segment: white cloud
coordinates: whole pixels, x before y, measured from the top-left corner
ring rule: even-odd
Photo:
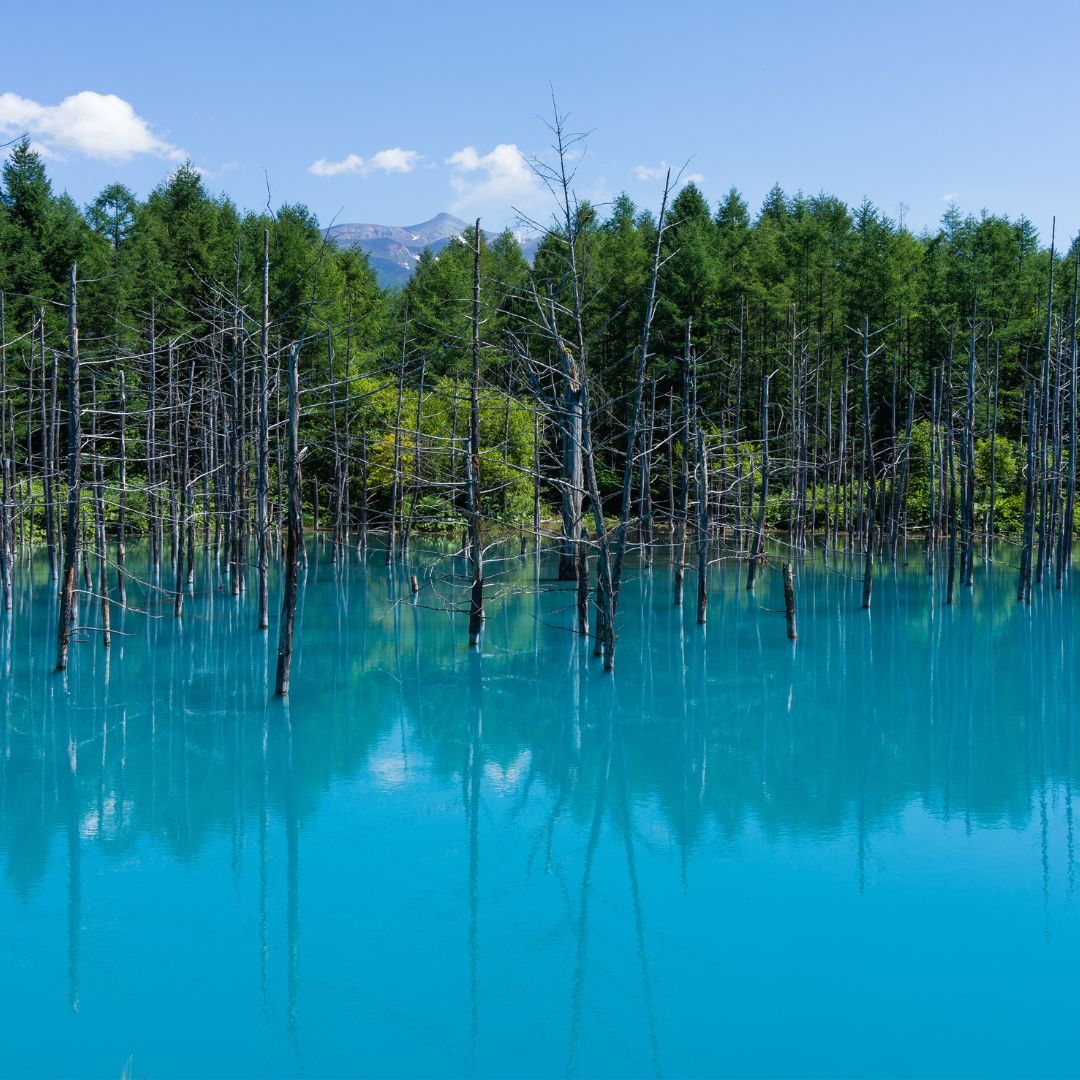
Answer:
[[[954,192],[950,192],[943,195],[941,200],[946,203],[955,203],[958,197],[958,193]]]
[[[373,172],[393,173],[402,174],[412,172],[420,162],[422,156],[416,151],[394,147],[378,151],[368,159],[352,152],[340,161],[334,162],[322,158],[314,162],[308,169],[311,174],[322,177],[332,177],[345,174],[352,174],[366,176]]]
[[[324,158],[320,158],[309,166],[309,172],[315,176],[330,177],[343,174],[362,172],[366,167],[366,161],[357,154],[351,154],[339,162],[330,162]]]
[[[405,150],[399,147],[395,147],[378,151],[370,160],[369,165],[374,169],[391,173],[409,173],[415,169],[420,157],[417,151]]]
[[[512,206],[524,209],[533,207],[544,193],[541,185],[525,156],[516,145],[503,143],[496,146],[488,153],[482,154],[473,146],[467,146],[454,153],[444,161],[453,171],[450,183],[456,199],[451,208],[456,213],[484,209],[495,212],[509,210]]]
[[[657,166],[653,166],[642,164],[634,166],[632,171],[638,180],[643,182],[663,178],[666,174],[668,165],[664,162]]]
[[[664,179],[670,169],[674,175],[678,175],[679,170],[663,160],[657,165],[639,164],[632,167],[632,172],[639,181],[646,182]],[[703,174],[695,172],[678,176],[678,186],[682,186],[689,183],[702,184],[705,178]]]
[[[56,105],[45,105],[9,92],[0,94],[0,136],[12,137],[27,131],[33,138],[36,148],[48,157],[59,158],[67,152],[108,161],[126,161],[137,155],[148,154],[169,160],[181,161],[186,156],[183,150],[156,135],[149,122],[137,114],[131,104],[117,96],[87,90],[69,96]]]
[[[218,176],[236,171],[239,167],[239,162],[235,161],[229,161],[224,163],[218,168],[205,167],[196,165],[194,167],[201,177],[205,179],[213,178]]]

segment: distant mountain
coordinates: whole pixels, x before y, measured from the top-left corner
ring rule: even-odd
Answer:
[[[328,236],[339,248],[361,248],[368,256],[370,264],[383,286],[399,286],[407,281],[425,249],[437,252],[443,249],[454,236],[462,235],[468,226],[466,222],[446,212],[442,212],[425,222],[416,225],[392,226],[373,224],[340,224],[329,227]]]
[[[447,212],[441,212],[429,220],[416,225],[394,226],[371,224],[340,224],[329,227],[327,233],[332,243],[342,248],[358,248],[366,253],[379,281],[384,287],[403,285],[410,277],[424,250],[439,252],[456,236],[462,235],[468,227],[468,223]],[[535,241],[525,240],[522,245],[527,257],[531,257],[536,245]],[[489,241],[495,238],[496,233],[484,232]]]

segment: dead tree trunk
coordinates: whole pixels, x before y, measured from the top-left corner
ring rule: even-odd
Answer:
[[[1034,455],[1037,423],[1036,414],[1036,391],[1034,379],[1029,386],[1027,444],[1022,541],[1017,593],[1017,600],[1030,602],[1032,549],[1034,528],[1035,454]]]
[[[55,485],[55,474],[54,420],[56,408],[57,384],[57,359],[54,351],[51,369],[51,377],[46,376],[46,336],[43,308],[39,313],[40,352],[42,379],[41,418],[43,447],[42,452],[42,477],[45,533],[50,581],[56,581],[58,576],[56,552]]]
[[[796,613],[792,566],[791,563],[785,563],[783,569],[786,627],[788,640],[797,640]]]
[[[538,407],[534,415],[533,462],[533,532],[537,559],[539,561],[541,537],[541,510],[540,487],[541,483],[540,460],[541,415]]]
[[[654,540],[651,460],[655,435],[656,417],[656,379],[651,380],[651,391],[647,423],[644,426],[645,441],[641,456],[640,483],[640,538],[643,562],[648,566],[652,566]]]
[[[1070,320],[1069,423],[1069,443],[1066,503],[1062,530],[1061,553],[1059,561],[1058,584],[1060,588],[1062,573],[1070,569],[1074,531],[1077,439],[1076,434],[1077,415],[1078,365],[1077,319],[1080,296],[1080,247],[1078,247],[1074,259],[1074,287]],[[997,378],[995,369],[995,419],[996,415],[996,392]]]
[[[973,572],[975,537],[975,385],[976,367],[975,358],[977,307],[978,298],[976,290],[972,312],[972,322],[969,342],[965,415],[963,437],[964,483],[963,492],[963,551],[960,576],[961,584],[970,587],[973,583]]]
[[[868,497],[868,507],[865,538],[862,608],[870,609],[873,578],[873,548],[875,533],[875,467],[870,422],[869,387],[869,340],[868,317],[864,316],[862,338],[863,354],[862,373],[863,425],[863,457],[866,477]]]
[[[67,667],[74,601],[81,489],[80,479],[81,463],[80,381],[78,340],[76,267],[73,263],[70,273],[69,293],[68,407],[67,502],[65,529],[64,558],[59,608],[56,669],[63,670]]]
[[[675,513],[675,532],[674,606],[681,606],[683,601],[684,571],[689,483],[688,467],[689,455],[691,334],[691,322],[688,318],[685,329],[682,368],[682,410],[680,428],[680,450],[681,454],[678,503]]]
[[[947,395],[947,464],[949,541],[947,563],[946,603],[951,605],[954,599],[957,541],[957,516],[955,470],[955,419],[953,411],[953,400],[950,362],[950,371]]]
[[[995,343],[995,360],[992,405],[992,417],[990,439],[990,487],[986,545],[987,554],[992,558],[994,541],[996,504],[996,443],[998,416],[1000,355],[1000,343]],[[1075,402],[1075,385],[1073,391],[1073,399]],[[1074,351],[1074,372],[1075,370],[1075,349]]]
[[[466,457],[468,492],[468,512],[472,577],[468,641],[470,647],[478,647],[484,619],[484,604],[483,551],[480,525],[481,497],[480,464],[480,414],[479,401],[480,379],[480,265],[481,247],[480,219],[475,223],[473,281],[472,344],[472,377],[470,393],[470,419],[469,448]]]
[[[403,532],[402,549],[407,559],[413,530],[417,502],[421,487],[421,459],[422,413],[426,373],[426,357],[421,362],[413,438],[413,466],[412,489],[410,495],[409,508]]]
[[[6,452],[6,426],[5,421],[8,395],[7,386],[6,324],[5,314],[4,293],[0,290],[0,378],[2,382],[0,389],[0,430],[3,434],[0,438],[0,473],[2,477],[3,494],[0,500],[0,587],[3,593],[3,606],[6,611],[12,611],[12,566],[13,553],[9,541],[9,464]]]
[[[583,528],[578,548],[577,585],[576,591],[577,605],[578,630],[581,635],[588,636],[589,628],[588,608],[590,587],[589,582],[588,557],[586,544],[587,534]]]
[[[119,484],[117,518],[117,577],[118,597],[121,608],[126,607],[127,601],[126,566],[126,522],[127,500],[127,444],[126,439],[127,405],[126,385],[124,371],[119,369]]]
[[[404,374],[408,327],[408,316],[406,311],[403,333],[401,355],[397,383],[397,396],[394,427],[393,466],[389,523],[386,552],[386,565],[391,565],[394,557],[401,477],[401,422]]]
[[[283,601],[276,670],[275,696],[287,696],[289,691],[296,605],[298,563],[301,523],[301,498],[299,476],[298,419],[298,363],[299,345],[295,344],[290,350],[289,363],[287,496],[288,500],[286,546],[284,574]]]
[[[562,366],[562,405],[559,414],[562,449],[561,505],[562,535],[558,576],[560,580],[574,580],[577,572],[575,548],[581,527],[584,480],[582,453],[584,421],[580,378],[568,350],[560,349],[560,359]]]
[[[97,392],[97,379],[95,375],[91,382],[91,430],[90,441],[92,449],[92,487],[95,553],[97,561],[99,598],[101,617],[101,627],[103,646],[108,649],[111,644],[111,618],[107,558],[104,491],[104,470],[100,457],[99,434],[97,426],[98,405]]]
[[[176,528],[177,544],[175,562],[174,614],[177,619],[182,618],[187,572],[187,562],[185,556],[185,546],[191,546],[190,524],[192,519],[192,505],[190,467],[190,417],[194,386],[195,360],[191,361],[186,400],[181,413],[182,432],[181,437],[181,448],[178,465],[177,519]]]
[[[161,523],[159,513],[157,485],[157,437],[156,432],[157,392],[156,339],[155,307],[152,301],[150,315],[149,343],[148,404],[147,408],[146,441],[147,467],[146,471],[148,522],[149,526],[152,570],[155,577],[159,574],[161,555]]]
[[[698,563],[697,622],[702,625],[706,623],[708,596],[707,588],[708,552],[708,526],[709,516],[708,495],[709,491],[708,474],[708,465],[703,432],[699,423],[696,427],[697,464],[695,474],[697,478],[698,496],[697,551]]]
[[[258,551],[258,630],[268,629],[268,576],[269,554],[268,519],[269,413],[268,397],[269,389],[269,231],[264,229],[263,246],[261,323],[258,383],[258,440],[256,498],[256,520]]]
[[[746,590],[753,591],[759,561],[764,557],[764,541],[766,506],[769,482],[769,450],[768,411],[769,375],[762,375],[761,402],[761,439],[762,443],[761,466],[761,479],[759,497],[759,505],[754,534],[748,565]]]
[[[369,489],[368,476],[368,449],[366,429],[366,424],[361,430],[360,451],[360,509],[358,551],[366,555],[368,544],[368,517]]]
[[[1047,304],[1037,435],[1037,445],[1039,496],[1038,519],[1038,543],[1034,568],[1035,583],[1040,585],[1048,558],[1048,471],[1046,467],[1050,433],[1050,370],[1053,335],[1053,308],[1055,248],[1054,239],[1056,218],[1052,224],[1052,237],[1050,250]]]

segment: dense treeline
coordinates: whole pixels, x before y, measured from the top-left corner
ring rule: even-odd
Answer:
[[[401,291],[381,290],[363,254],[335,249],[304,206],[247,213],[208,191],[194,166],[180,166],[142,201],[116,183],[84,209],[52,189],[43,161],[25,141],[12,149],[0,175],[0,291],[2,306],[5,576],[20,545],[44,536],[54,576],[82,553],[96,551],[107,609],[107,535],[117,534],[122,596],[124,535],[149,534],[158,573],[166,552],[179,616],[198,544],[221,554],[234,591],[244,590],[247,564],[258,561],[264,626],[268,546],[286,525],[327,527],[339,547],[385,529],[388,562],[423,528],[466,528],[474,621],[483,619],[483,525],[532,527],[538,541],[555,511],[561,577],[586,582],[590,557],[596,558],[596,640],[609,659],[614,652],[613,621],[624,557],[632,546],[648,561],[659,524],[675,550],[677,603],[692,544],[697,556],[699,620],[705,621],[709,543],[727,540],[747,554],[750,589],[768,530],[782,530],[795,553],[842,544],[866,557],[864,603],[869,606],[874,554],[895,554],[913,527],[924,530],[928,551],[947,550],[950,601],[955,576],[968,585],[978,534],[988,555],[996,532],[1022,538],[1021,598],[1056,560],[1058,584],[1068,564],[1075,486],[1076,252],[1041,246],[1031,222],[948,210],[938,228],[918,235],[866,201],[853,210],[834,197],[770,192],[756,215],[734,188],[713,208],[695,184],[668,183],[656,214],[621,196],[605,211],[575,198],[568,163],[576,141],[555,117],[555,159],[543,176],[556,200],[531,266],[513,236],[472,229],[437,255],[426,253]],[[588,586],[578,591],[582,631],[588,631]]]
[[[951,205],[938,229],[917,235],[867,202],[853,210],[831,195],[789,196],[774,186],[756,216],[734,188],[713,208],[692,182],[673,199],[654,332],[658,372],[672,373],[682,352],[685,321],[693,319],[693,344],[718,370],[704,385],[702,404],[708,411],[725,406],[742,324],[745,352],[754,365],[782,369],[789,361],[793,319],[814,354],[831,363],[853,347],[864,316],[881,334],[887,360],[875,365],[874,399],[882,418],[891,399],[892,360],[900,365],[901,379],[929,384],[929,371],[947,356],[951,336],[966,329],[978,290],[981,349],[1001,347],[1001,429],[1018,435],[1024,379],[1041,364],[1049,258],[1030,221],[987,214],[966,217]],[[0,194],[0,286],[5,294],[9,337],[29,326],[43,304],[49,328],[63,335],[68,274],[74,262],[87,286],[81,308],[84,341],[108,342],[122,355],[143,345],[152,307],[161,337],[197,333],[235,288],[247,299],[258,291],[263,229],[270,229],[272,323],[281,341],[298,335],[313,291],[315,328],[349,329],[351,354],[361,363],[397,350],[406,319],[411,325],[410,352],[430,356],[429,375],[461,375],[468,367],[469,244],[452,245],[438,257],[426,252],[400,295],[381,291],[361,252],[321,248],[320,224],[304,206],[285,206],[272,213],[240,212],[226,197],[209,194],[196,168],[182,165],[143,201],[121,184],[112,184],[84,209],[52,189],[43,160],[24,142],[13,149],[3,167]],[[599,339],[594,351],[613,395],[630,380],[627,361],[636,342],[656,221],[622,194],[604,214],[585,203],[578,210],[589,331]],[[514,314],[504,300],[523,289],[529,268],[508,231],[485,245],[484,281],[493,283],[485,316],[485,340],[497,344]],[[542,243],[536,262],[543,277],[559,280],[563,255],[556,235]],[[1058,251],[1059,280],[1070,281],[1071,254]],[[1058,315],[1067,318],[1072,288],[1058,293]]]
[[[1019,438],[1025,380],[1041,366],[1050,256],[1030,222],[988,214],[964,216],[951,205],[938,229],[917,235],[867,202],[853,210],[831,195],[787,196],[775,186],[755,216],[734,187],[714,208],[691,182],[672,201],[654,330],[654,376],[675,383],[688,318],[703,370],[700,405],[713,415],[736,403],[740,329],[746,372],[789,367],[793,335],[816,361],[838,371],[865,316],[885,347],[871,374],[875,424],[891,424],[894,379],[918,386],[920,404],[927,400],[931,370],[947,357],[952,339],[967,332],[976,291],[978,295],[979,376],[985,385],[1000,354],[1000,431]],[[426,356],[428,378],[461,377],[468,369],[471,255],[468,242],[423,257],[403,292],[382,291],[361,252],[324,248],[319,223],[305,207],[293,204],[271,213],[240,212],[226,197],[209,194],[196,168],[182,165],[143,201],[121,184],[112,184],[84,209],[52,189],[43,160],[25,143],[16,146],[3,166],[0,200],[0,287],[5,295],[8,340],[25,333],[43,307],[48,330],[63,340],[68,273],[75,262],[86,286],[81,304],[82,340],[125,356],[144,349],[152,311],[160,338],[200,335],[233,294],[246,304],[258,293],[263,229],[271,231],[271,321],[279,342],[298,336],[314,297],[307,337],[315,341],[326,328],[349,338],[349,357],[360,371],[397,352],[407,327],[410,357]],[[656,221],[622,194],[604,214],[586,203],[578,207],[587,328],[606,391],[615,399],[629,386]],[[497,346],[516,319],[529,268],[509,231],[489,243],[484,237],[485,341]],[[542,278],[559,282],[564,258],[558,234],[543,241],[535,262]],[[486,362],[491,383],[509,385],[514,375],[496,348]],[[739,421],[752,431],[756,380],[745,378]],[[1067,321],[1072,287],[1057,291],[1058,317]],[[1058,251],[1059,281],[1071,280],[1071,255]]]
[[[297,333],[314,288],[316,326],[343,324],[350,315],[364,334],[354,341],[357,351],[373,350],[383,334],[387,304],[362,256],[348,251],[328,251],[314,274],[313,261],[322,240],[318,222],[304,206],[284,206],[273,214],[242,213],[225,197],[210,195],[194,166],[180,166],[142,202],[121,184],[110,185],[82,212],[67,195],[55,195],[40,156],[24,142],[16,146],[3,166],[0,223],[0,283],[6,295],[9,327],[27,328],[44,304],[48,329],[62,334],[65,327],[68,277],[71,265],[78,263],[80,280],[86,283],[80,312],[84,341],[108,343],[120,356],[145,346],[149,313],[155,309],[158,333],[163,337],[198,334],[238,286],[246,300],[258,289],[264,228],[271,231],[271,282],[275,329],[283,339]]]

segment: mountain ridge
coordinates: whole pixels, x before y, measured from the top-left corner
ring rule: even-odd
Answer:
[[[413,225],[386,225],[371,223],[344,223],[331,226],[326,231],[327,238],[339,248],[359,249],[364,251],[381,285],[385,287],[400,287],[408,281],[424,250],[429,250],[436,254],[447,246],[455,236],[461,236],[469,227],[469,223],[446,211],[441,211],[429,219]],[[498,234],[485,230],[484,236],[490,241],[494,239]],[[522,244],[528,257],[534,245]]]
[[[469,226],[466,222],[444,210],[426,221],[411,225],[398,226],[369,223],[344,223],[332,226],[327,231],[327,235],[334,244],[343,248],[358,248],[366,253],[372,268],[383,286],[401,286],[409,279],[424,250],[440,251],[456,236],[462,235]]]

